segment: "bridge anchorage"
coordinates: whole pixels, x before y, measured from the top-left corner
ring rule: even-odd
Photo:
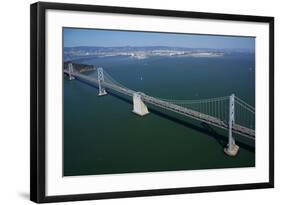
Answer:
[[[133,112],[141,116],[149,114],[149,111],[146,103],[166,110],[171,111],[189,118],[197,120],[208,124],[228,131],[228,143],[224,150],[225,153],[230,156],[237,156],[240,147],[235,144],[234,134],[238,134],[240,136],[245,137],[251,140],[255,140],[255,108],[233,94],[229,96],[220,97],[208,99],[190,100],[183,100],[163,99],[147,95],[144,93],[135,91],[123,85],[110,76],[103,68],[98,68],[96,73],[92,75],[85,75],[75,70],[74,66],[70,63],[64,71],[69,77],[70,80],[76,79],[85,82],[94,84],[98,86],[98,95],[103,96],[107,94],[106,89],[114,91],[124,95],[132,97],[133,105]]]
[[[138,115],[143,116],[149,114],[148,108],[147,107],[142,100],[142,95],[144,94],[140,92],[136,92],[134,93],[133,94],[133,112],[137,114]]]

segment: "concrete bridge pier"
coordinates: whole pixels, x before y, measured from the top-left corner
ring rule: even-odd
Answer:
[[[144,103],[141,98],[141,93],[137,92],[133,94],[133,112],[138,115],[143,116],[149,114],[148,108],[147,107]]]
[[[232,133],[232,128],[235,121],[235,96],[236,95],[232,94],[229,99],[229,135],[228,144],[226,148],[224,150],[225,153],[230,156],[235,156],[237,155],[239,150],[239,146],[236,145]]]

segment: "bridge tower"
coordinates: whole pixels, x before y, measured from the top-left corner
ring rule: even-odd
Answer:
[[[104,80],[103,69],[104,68],[101,67],[97,68],[98,79],[99,91],[98,95],[101,96],[106,95],[107,93],[105,89],[105,88],[102,87],[102,83],[104,83]]]
[[[235,96],[233,93],[229,98],[229,131],[228,144],[226,148],[224,149],[225,153],[229,155],[230,156],[236,156],[238,152],[239,148],[240,147],[236,145],[235,142],[234,138],[232,134],[232,128],[235,121]]]
[[[145,105],[141,98],[142,93],[138,92],[135,92],[133,95],[133,112],[141,116],[143,116],[149,113],[147,106]]]
[[[70,80],[76,79],[75,78],[73,75],[74,71],[72,62],[71,64],[70,62],[68,65],[69,79]]]

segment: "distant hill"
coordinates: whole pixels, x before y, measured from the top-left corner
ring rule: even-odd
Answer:
[[[72,63],[74,68],[79,72],[84,72],[96,70],[96,67],[94,65],[82,64],[74,63],[70,61],[66,61],[65,63],[64,61],[64,65],[63,69],[68,69],[68,64],[71,63]]]

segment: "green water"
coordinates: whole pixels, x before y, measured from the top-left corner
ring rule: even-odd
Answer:
[[[100,97],[97,96],[98,90],[94,87],[76,80],[70,81],[65,76],[64,83],[64,176],[104,174],[161,171],[185,170],[244,167],[250,167],[255,166],[255,143],[240,136],[235,136],[240,149],[236,157],[226,156],[223,150],[227,143],[227,132],[187,118],[180,115],[149,106],[150,114],[142,118],[132,113],[132,106],[131,99],[113,92],[108,95]],[[238,96],[254,106],[255,102],[255,57],[251,54],[229,54],[223,57],[211,58],[177,57],[153,57],[141,60],[124,57],[111,57],[80,60],[79,62],[92,64],[103,67],[115,79],[133,90],[140,91],[153,96],[162,98],[185,99],[199,99],[225,96],[234,93]]]

